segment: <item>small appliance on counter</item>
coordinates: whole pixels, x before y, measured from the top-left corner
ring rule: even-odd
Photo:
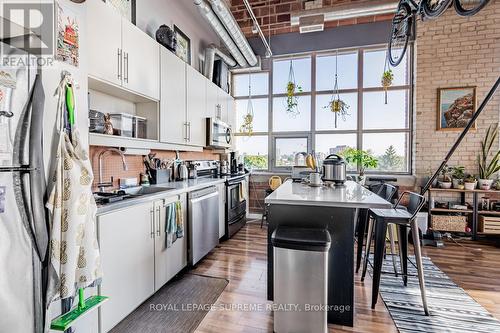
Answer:
[[[185,162],[187,165],[189,172],[189,178],[191,179],[195,178],[195,177],[192,177],[193,173],[191,170],[196,170],[196,177],[197,178],[202,177],[212,177],[210,178],[216,177],[219,171],[219,161],[213,160],[190,160]]]
[[[346,161],[341,157],[335,154],[332,154],[327,156],[323,163],[323,181],[328,182],[332,182],[341,185],[345,183],[346,179]]]
[[[220,164],[220,175],[223,176],[228,175],[230,174],[230,170],[229,163],[227,160],[222,160]]]
[[[177,168],[178,168],[177,176],[176,180],[179,181],[187,180],[189,175],[188,169],[185,163],[181,162],[182,163],[179,163]]]

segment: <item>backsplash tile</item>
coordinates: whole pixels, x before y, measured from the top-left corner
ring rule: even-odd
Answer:
[[[128,170],[124,172],[121,157],[115,153],[107,153],[103,161],[103,182],[108,182],[112,176],[113,178],[113,188],[107,188],[106,191],[118,188],[120,178],[137,178],[139,183],[140,172],[141,173],[145,172],[143,161],[143,156],[137,155],[125,155],[125,159],[127,163]],[[92,146],[90,148],[90,154],[94,176],[93,188],[97,191],[97,185],[99,181],[98,162],[98,158],[100,153],[108,147]],[[219,155],[215,154],[210,151],[205,151],[201,152],[180,152],[180,158],[183,160],[219,160]],[[175,151],[167,151],[153,150],[150,152],[158,154],[156,156],[160,158],[175,159]]]

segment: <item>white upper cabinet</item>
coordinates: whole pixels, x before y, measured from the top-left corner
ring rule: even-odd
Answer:
[[[123,78],[124,86],[131,90],[135,91],[158,100],[160,98],[159,85],[159,77],[160,71],[159,64],[159,60],[160,47],[158,43],[138,28],[124,20],[122,27],[123,51]]]
[[[187,70],[187,112],[188,134],[188,143],[192,145],[201,146],[206,146],[206,113],[207,97],[206,78],[191,66],[186,66]]]
[[[159,44],[154,40],[131,23],[120,16],[113,8],[101,1],[88,1],[88,22],[89,70],[89,75],[100,80],[120,86],[155,100],[159,100]]]
[[[122,62],[123,58],[122,53],[121,28],[122,17],[102,1],[87,1],[88,14],[87,17],[89,21],[87,25],[88,33],[89,75],[117,85],[122,85]]]
[[[186,144],[187,140],[186,102],[186,64],[174,54],[162,46],[160,52],[161,83],[160,84],[161,89],[160,104],[160,141],[165,143]]]
[[[213,83],[207,79],[206,78],[207,100],[206,109],[206,113],[207,117],[218,118],[219,118],[218,94],[218,90],[219,88]]]

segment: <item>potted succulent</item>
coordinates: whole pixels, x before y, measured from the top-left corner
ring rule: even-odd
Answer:
[[[486,135],[484,139],[481,143],[481,151],[478,156],[479,176],[479,188],[485,190],[489,190],[493,183],[493,179],[490,178],[500,170],[500,151],[498,151],[493,155],[492,159],[488,162],[488,158],[492,149],[493,144],[497,141],[498,133],[498,122],[497,124],[491,125],[488,129]]]
[[[445,166],[441,171],[441,178],[439,182],[438,183],[440,188],[446,189],[450,189],[452,186],[452,179],[450,175],[450,166],[449,168],[446,164]]]
[[[369,152],[362,150],[355,149],[351,148],[348,148],[342,152],[343,157],[348,161],[346,162],[355,164],[359,166],[359,175],[355,178],[359,184],[364,185],[366,181],[365,172],[368,169],[375,169],[378,165],[378,160]]]
[[[465,172],[465,167],[463,166],[455,166],[451,168],[452,182],[453,188],[458,189],[463,189],[464,187],[463,182],[464,184]]]
[[[464,186],[465,190],[473,190],[476,188],[477,184],[477,180],[475,176],[471,175],[467,175],[464,179]]]
[[[292,117],[296,117],[300,113],[298,107],[298,99],[296,94],[303,91],[301,86],[296,83],[294,73],[292,60],[290,60],[289,76],[286,88],[286,112]]]
[[[496,190],[500,190],[500,179],[496,179],[498,180],[495,180],[494,185],[494,187]]]

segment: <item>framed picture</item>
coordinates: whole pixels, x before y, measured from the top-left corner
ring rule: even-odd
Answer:
[[[101,0],[103,1],[115,9],[122,16],[131,22],[135,25],[136,23],[136,0]]]
[[[79,21],[77,15],[60,3],[55,1],[56,7],[56,51],[55,58],[59,61],[79,68]]]
[[[476,87],[470,86],[472,87],[464,87],[442,88],[438,88],[438,101],[437,130],[442,130],[459,131],[466,127],[476,110]],[[472,129],[476,129],[476,124],[474,124]]]
[[[184,61],[189,64],[191,64],[191,42],[189,38],[176,26],[174,24],[174,31],[176,38],[177,42],[176,51],[176,55]]]

